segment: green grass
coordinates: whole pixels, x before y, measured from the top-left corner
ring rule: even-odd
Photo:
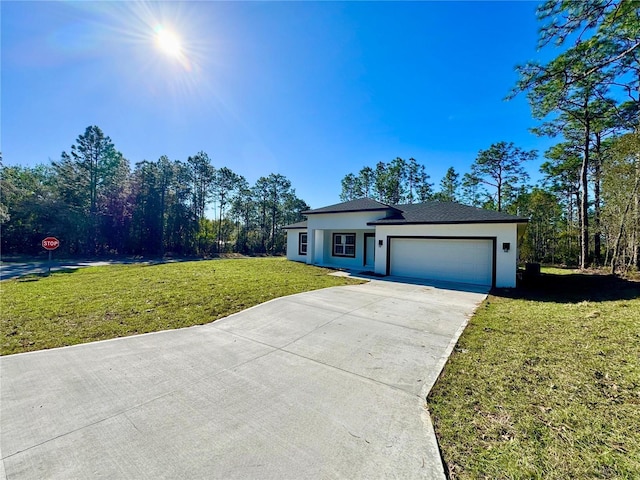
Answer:
[[[447,468],[451,479],[484,478],[499,479],[640,478],[640,284],[601,275],[582,275],[544,270],[545,274],[533,285],[515,292],[499,291],[481,305],[460,339],[442,375],[429,396],[428,403]]]
[[[208,323],[220,318],[274,298],[321,288],[363,282],[355,280],[327,275],[328,270],[288,261],[282,258],[252,258],[248,259],[231,259],[150,265],[130,265],[87,268],[53,274],[48,277],[32,277],[2,282],[0,286],[1,299],[0,320],[2,339],[0,353],[4,355],[63,346],[130,335]]]

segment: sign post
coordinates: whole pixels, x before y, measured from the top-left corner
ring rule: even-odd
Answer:
[[[60,246],[60,242],[57,238],[53,237],[47,237],[42,240],[42,247],[48,251],[48,275],[50,275],[51,269],[52,252]]]

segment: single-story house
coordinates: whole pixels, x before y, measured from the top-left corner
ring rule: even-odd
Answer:
[[[448,202],[434,202],[400,205],[389,205],[367,198],[363,198],[303,212],[307,221],[286,226],[287,236],[287,258],[309,264],[363,271],[373,271],[377,274],[456,282],[497,287],[516,287],[518,240],[524,232],[528,219],[499,212]]]

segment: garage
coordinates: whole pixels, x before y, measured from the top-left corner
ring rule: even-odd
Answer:
[[[390,275],[491,286],[495,284],[495,238],[428,237],[389,237],[388,271]]]

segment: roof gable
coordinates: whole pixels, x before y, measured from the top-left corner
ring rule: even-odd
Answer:
[[[344,213],[351,212],[374,211],[378,211],[395,210],[395,208],[391,206],[369,198],[362,198],[353,200],[316,209],[300,212],[305,215],[325,213]]]

